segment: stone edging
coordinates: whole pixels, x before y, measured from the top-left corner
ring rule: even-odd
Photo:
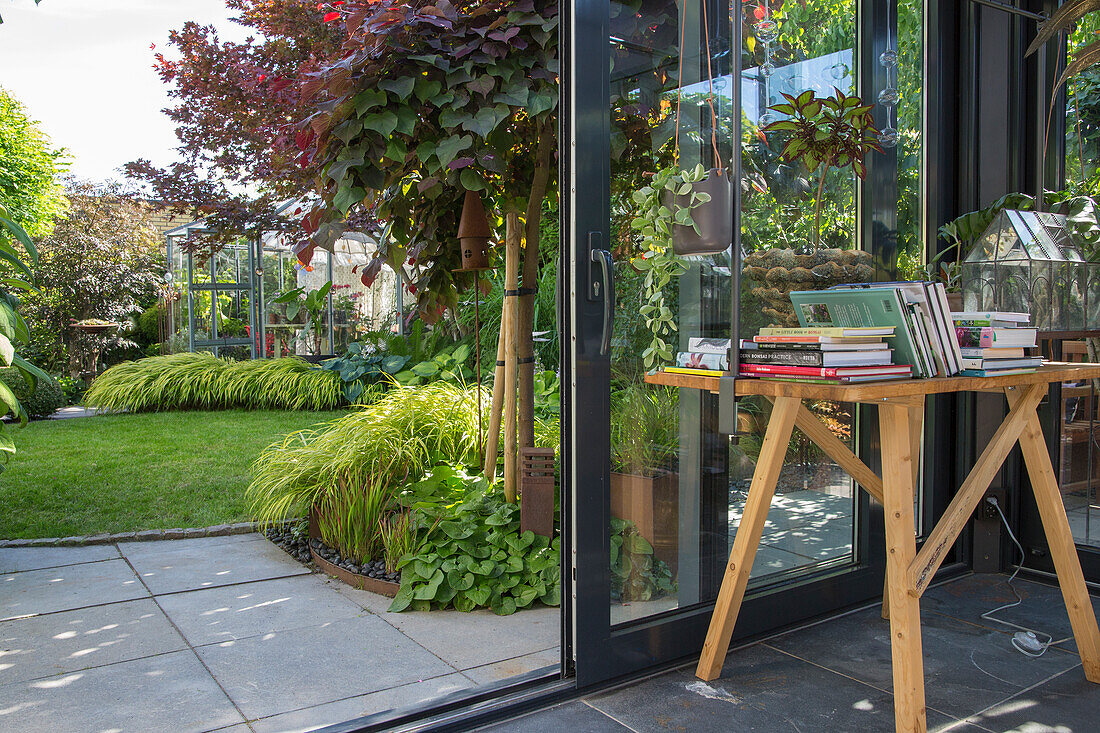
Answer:
[[[97,545],[112,544],[120,542],[169,540],[224,536],[260,532],[259,522],[242,522],[199,528],[180,528],[152,530],[55,538],[18,539],[0,540],[0,548],[21,547],[43,547]],[[283,523],[299,522],[299,519],[289,519]]]

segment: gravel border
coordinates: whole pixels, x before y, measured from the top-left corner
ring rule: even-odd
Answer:
[[[225,536],[261,532],[259,522],[242,522],[199,528],[179,528],[78,536],[58,538],[12,539],[0,540],[0,548],[28,547],[78,546],[112,544],[120,542],[153,541]],[[290,519],[283,522],[285,524],[302,521],[299,519]]]

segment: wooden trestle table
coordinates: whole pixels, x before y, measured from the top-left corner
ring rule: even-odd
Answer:
[[[1036,409],[1051,383],[1100,378],[1100,364],[1047,363],[1035,373],[983,378],[957,377],[835,385],[736,379],[736,396],[762,395],[773,403],[773,408],[696,673],[702,680],[712,680],[720,675],[792,430],[796,426],[884,507],[887,560],[883,613],[890,621],[896,730],[925,732],[926,724],[919,599],[1015,444],[1020,445],[1087,680],[1100,684],[1100,635]],[[925,398],[929,394],[993,391],[1005,394],[1010,410],[918,553],[915,539],[914,496]],[[883,473],[881,479],[802,404],[805,398],[878,405]],[[719,392],[719,378],[657,372],[646,377],[650,383]]]

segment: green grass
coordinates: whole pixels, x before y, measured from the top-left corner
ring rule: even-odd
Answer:
[[[283,435],[340,417],[345,411],[234,411],[182,412],[115,415],[33,422],[22,429],[8,428],[18,450],[0,476],[0,539],[52,537],[179,527],[199,527],[250,519],[244,492],[249,483],[249,465],[272,443],[281,441]]]

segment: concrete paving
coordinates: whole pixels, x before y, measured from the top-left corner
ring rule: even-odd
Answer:
[[[669,731],[850,731],[886,733],[895,730],[889,628],[876,605],[730,651],[719,678],[706,684],[694,677],[694,663],[627,685],[543,710],[487,728],[497,733],[563,731],[602,733],[663,733]],[[940,732],[1084,733],[1098,730],[1100,686],[1087,682],[1072,644],[1055,645],[1039,658],[1024,657],[1010,645],[1013,630],[981,618],[981,614],[1015,599],[1004,575],[970,575],[931,589],[922,598],[921,619],[928,730]],[[1058,588],[1017,579],[1015,585],[1024,602],[997,615],[1002,619],[1049,633],[1059,640],[1069,634],[1069,619]],[[1100,598],[1093,598],[1094,612],[1100,612]]]
[[[357,590],[305,568],[258,534],[78,547],[0,548],[0,731],[224,731],[228,733],[303,731],[390,709],[400,708],[559,663],[559,610],[542,607],[501,618],[487,612],[387,613],[389,599]]]

